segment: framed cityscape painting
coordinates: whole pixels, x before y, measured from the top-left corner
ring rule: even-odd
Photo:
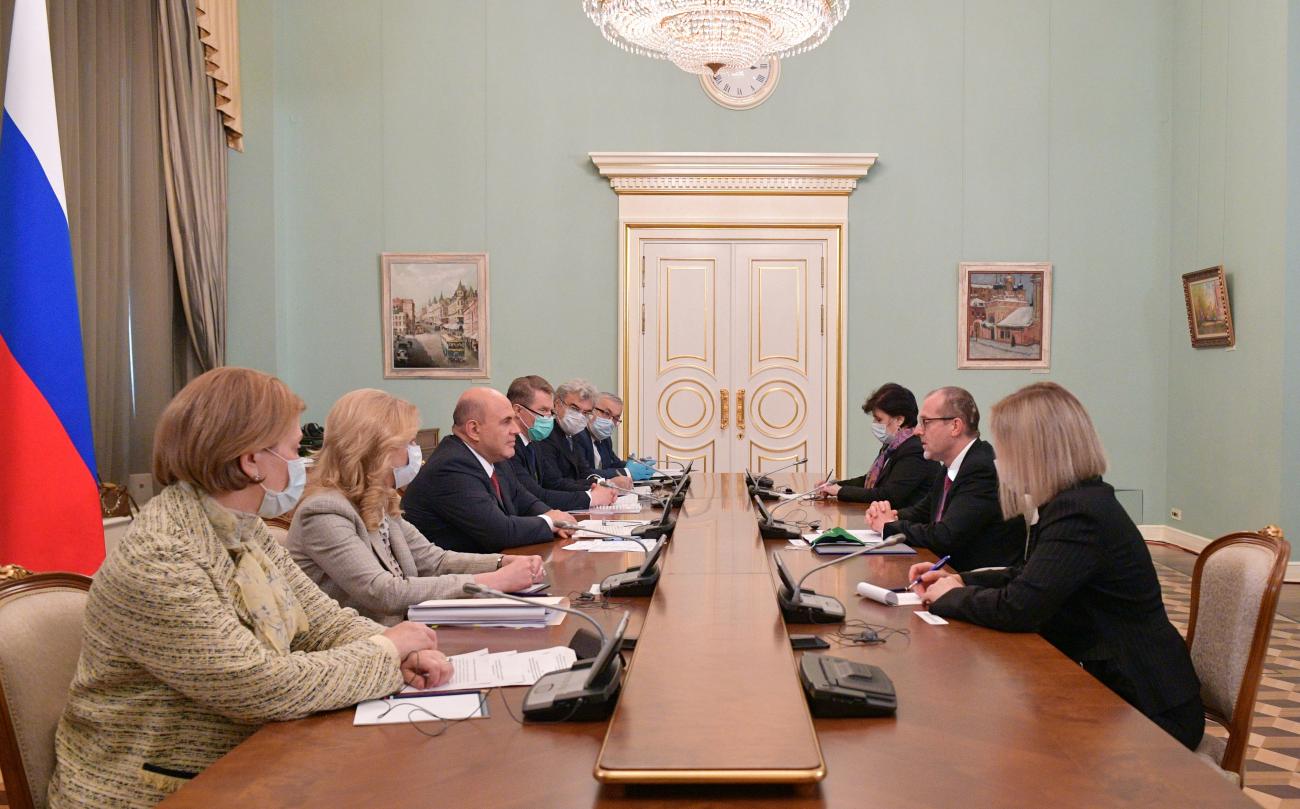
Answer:
[[[958,369],[1050,369],[1051,343],[1051,290],[1052,265],[1048,263],[962,262],[959,266],[958,309]]]
[[[1182,278],[1191,341],[1193,348],[1218,347],[1230,347],[1235,345],[1235,335],[1225,275],[1222,265],[1184,274]]]
[[[385,378],[485,378],[489,376],[488,263],[487,253],[382,253],[381,260],[383,362]]]

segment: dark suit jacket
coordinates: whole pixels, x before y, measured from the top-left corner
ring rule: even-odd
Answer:
[[[585,448],[587,457],[594,468],[594,473],[608,479],[625,474],[626,463],[614,452],[612,445],[612,438],[597,439],[588,432],[574,438],[575,444],[580,444]]]
[[[887,458],[874,487],[866,488],[866,475],[851,479],[840,481],[841,488],[837,496],[839,501],[869,503],[880,500],[888,501],[894,508],[901,509],[911,506],[923,499],[937,477],[943,473],[942,464],[924,459],[924,451],[919,436],[912,436],[897,447]]]
[[[516,453],[509,461],[518,482],[536,498],[553,508],[565,511],[586,511],[590,506],[590,498],[585,492],[549,489],[541,485],[541,471],[538,442],[532,442],[526,445],[522,438],[516,437]]]
[[[570,438],[557,426],[545,440],[536,443],[541,473],[540,483],[547,489],[574,491],[585,491],[590,487],[589,476],[597,473],[591,459],[590,434],[585,430]],[[586,442],[585,448],[581,442]]]
[[[1114,496],[1113,487],[1094,477],[1060,493],[1039,508],[1039,521],[1031,528],[1028,561],[1009,570],[962,574],[966,586],[946,593],[931,606],[932,613],[1007,631],[1037,632],[1143,713],[1151,716],[1183,704],[1199,695],[1200,687],[1185,642],[1167,617],[1152,560],[1140,533]]]
[[[536,516],[549,510],[548,506],[519,484],[509,462],[494,465],[503,497],[498,500],[490,479],[477,458],[460,438],[452,434],[443,439],[407,489],[402,499],[405,518],[432,542],[443,549],[470,552],[489,552],[551,540],[553,535],[546,522]]]
[[[950,555],[952,567],[959,570],[1016,564],[1023,560],[1027,529],[1021,517],[1003,521],[998,494],[998,484],[992,445],[977,438],[964,458],[948,493],[941,520],[936,522],[935,516],[943,496],[943,486],[946,470],[935,479],[926,497],[914,505],[898,511],[898,520],[884,526],[884,537],[899,533],[907,535],[907,544],[932,550],[937,556]]]

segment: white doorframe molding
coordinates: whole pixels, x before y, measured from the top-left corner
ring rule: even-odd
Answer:
[[[618,362],[621,393],[626,402],[639,402],[630,351],[640,341],[639,276],[630,236],[632,228],[706,227],[822,227],[838,231],[838,259],[833,278],[835,297],[828,317],[833,317],[833,354],[826,363],[826,372],[832,375],[834,395],[827,400],[832,406],[836,467],[843,470],[846,458],[843,424],[847,379],[845,339],[848,197],[878,160],[874,153],[591,152],[588,156],[618,195],[619,327]],[[627,429],[621,435],[625,453],[630,447]]]

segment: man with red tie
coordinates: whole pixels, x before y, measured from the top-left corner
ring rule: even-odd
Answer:
[[[447,550],[485,553],[569,536],[569,532],[556,527],[556,523],[575,519],[566,512],[551,509],[519,483],[508,461],[514,455],[519,428],[511,404],[502,393],[488,388],[474,387],[462,394],[454,408],[452,434],[441,441],[401,499],[405,518],[417,527],[431,542]]]
[[[979,411],[970,392],[958,387],[944,387],[931,392],[923,401],[914,434],[920,437],[927,459],[940,461],[946,469],[920,503],[895,511],[887,501],[874,502],[867,510],[867,520],[872,529],[887,537],[904,533],[908,546],[931,549],[938,556],[951,556],[950,565],[959,570],[1012,565],[1023,561],[1027,533],[1023,517],[1004,522],[999,501],[998,481],[992,446],[979,438]]]

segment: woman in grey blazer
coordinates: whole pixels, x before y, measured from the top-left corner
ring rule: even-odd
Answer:
[[[420,448],[413,442],[421,421],[415,405],[376,389],[362,389],[347,394],[334,405],[326,420],[324,446],[313,468],[307,494],[295,514],[285,543],[295,562],[329,597],[387,626],[403,621],[408,606],[425,600],[463,596],[463,585],[471,581],[508,592],[524,589],[544,576],[541,557],[445,551],[427,540],[413,525],[401,517],[398,489],[410,483],[420,466]]]

